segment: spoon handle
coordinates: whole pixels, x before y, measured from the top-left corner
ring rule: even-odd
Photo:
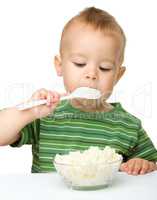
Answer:
[[[32,100],[28,102],[22,103],[16,106],[17,109],[20,110],[24,110],[37,106],[42,105],[47,103],[47,100],[43,99],[45,100]],[[62,100],[73,98],[71,97],[73,96],[68,95],[70,96],[64,96],[59,99]]]
[[[75,98],[71,95],[66,95],[68,96],[64,96],[60,97],[60,100],[63,100]]]
[[[46,104],[47,102],[47,100],[43,99],[45,100],[32,100],[29,102],[22,103],[16,106],[17,109],[20,110],[25,110],[36,106]]]

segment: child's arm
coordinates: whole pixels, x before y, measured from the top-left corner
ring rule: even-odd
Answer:
[[[0,146],[5,145],[11,144],[12,143],[16,141],[20,136],[19,132],[25,125],[32,121],[33,121],[33,117],[29,111],[28,110],[24,112],[19,111],[15,108],[10,108],[8,109],[7,109],[0,111]]]
[[[11,144],[17,140],[20,136],[20,130],[29,123],[35,120],[36,119],[44,117],[51,113],[55,108],[57,105],[59,101],[60,96],[58,93],[45,90],[46,89],[42,89],[37,91],[32,95],[31,99],[47,99],[48,102],[47,105],[41,105],[27,110],[21,111],[20,111],[15,108],[3,109],[5,110],[0,111],[0,146],[8,145]]]
[[[157,151],[154,145],[146,132],[143,128],[140,122],[139,127],[139,129],[137,133],[137,140],[134,147],[133,146],[131,150],[130,148],[130,155],[127,156],[127,162],[123,163],[121,166],[120,170],[123,171],[127,172],[129,174],[136,175],[140,174],[144,174],[152,171],[157,170],[157,164],[156,166],[157,158]]]

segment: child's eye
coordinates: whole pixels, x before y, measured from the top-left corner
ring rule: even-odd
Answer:
[[[112,69],[108,68],[99,67],[100,70],[103,71],[110,71]]]
[[[73,62],[74,64],[75,65],[79,67],[82,67],[86,65],[86,63],[79,63]]]

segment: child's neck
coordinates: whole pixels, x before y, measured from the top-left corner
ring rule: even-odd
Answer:
[[[70,103],[73,107],[78,109],[82,111],[89,112],[107,112],[111,111],[114,107],[110,104],[106,102],[101,103],[101,101],[95,100],[85,100],[74,99],[70,100]]]

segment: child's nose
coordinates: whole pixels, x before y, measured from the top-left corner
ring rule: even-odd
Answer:
[[[85,75],[86,79],[90,79],[95,80],[97,79],[97,75],[96,72],[92,71],[94,72],[89,72]]]

